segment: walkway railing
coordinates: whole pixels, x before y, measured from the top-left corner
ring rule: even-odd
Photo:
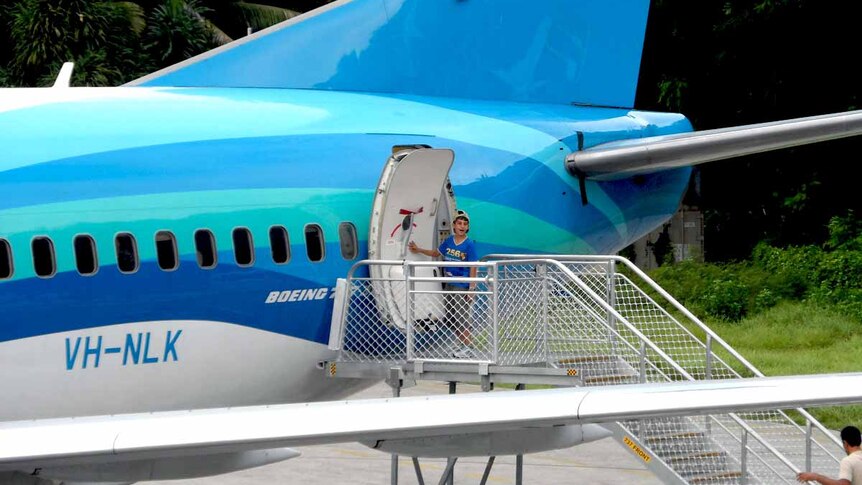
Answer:
[[[588,386],[707,379],[729,379],[762,374],[705,325],[627,260],[612,256],[570,256],[492,255],[477,263],[362,261],[350,269],[338,341],[341,362],[467,364],[566,369],[579,376],[579,384]],[[618,422],[617,437],[653,450],[657,458],[650,467],[669,483],[794,483],[797,471],[807,469],[829,473],[835,470],[840,450],[831,434],[804,410],[794,410]],[[448,266],[476,268],[476,277],[448,278],[441,276]],[[670,312],[657,303],[656,298],[667,300]],[[636,277],[650,294],[633,284]]]

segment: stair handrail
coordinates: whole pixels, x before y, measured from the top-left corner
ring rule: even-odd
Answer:
[[[615,336],[619,338],[623,344],[630,350],[636,353],[642,352],[630,342],[616,329],[610,326],[591,308],[586,309],[599,324],[603,326]],[[651,360],[644,355],[643,357],[648,365],[656,372],[669,380],[672,378],[666,374]],[[561,290],[567,293],[568,295],[576,298],[577,296],[564,286],[561,285]],[[556,279],[555,283],[559,283]],[[641,340],[642,342],[647,343],[645,341]]]
[[[571,270],[557,260],[551,259],[536,259],[498,260],[494,263],[504,264],[519,263],[534,264],[541,263],[554,265],[600,306],[604,310],[609,312],[614,318],[637,336],[639,340],[647,345],[663,359],[688,380],[695,381],[696,379],[683,368],[673,359],[664,352],[650,339],[635,327],[600,296],[587,285]],[[735,413],[728,413],[728,416],[742,428],[795,474],[801,471],[782,453],[769,443],[762,436]],[[602,324],[606,326],[606,322],[600,320]],[[778,473],[770,466],[773,472]],[[751,448],[746,446],[747,451]]]
[[[624,317],[570,269],[559,260],[582,261],[605,261],[612,260],[622,262],[632,269],[655,289],[709,334],[713,335],[728,351],[738,354],[725,342],[683,307],[646,275],[623,258],[615,256],[603,256],[543,255],[541,259],[532,255],[488,255],[479,262],[467,263],[471,266],[487,267],[489,265],[496,267],[506,264],[543,264],[555,267],[581,290],[619,323],[625,327],[684,378],[688,380],[696,380],[693,376],[662,350],[648,337]],[[355,263],[348,272],[348,280],[356,279],[356,272],[361,266],[380,265],[437,266],[465,265],[462,263],[427,262],[396,260],[363,260]],[[733,413],[727,414],[750,435],[793,471],[798,473],[796,466],[765,440],[743,420]],[[411,278],[406,270],[402,278],[385,278],[390,281],[402,281],[406,282]],[[484,278],[465,278],[479,280],[486,283],[496,283],[496,279],[489,275]],[[619,332],[612,328],[603,319],[598,318],[598,322],[619,336]],[[762,376],[751,364],[739,355],[740,360]],[[816,423],[823,430],[822,425],[812,417],[807,417],[811,423]],[[350,289],[345,296],[349,299],[352,292],[352,286],[348,285]],[[575,297],[568,288],[563,287],[566,292]],[[495,284],[493,291],[496,299],[497,288]],[[651,367],[658,369],[654,363],[650,362]],[[488,264],[487,259],[496,259]],[[767,464],[773,472],[777,473],[772,467]],[[500,260],[499,256],[509,258]],[[827,436],[833,436],[827,431]]]
[[[573,272],[558,261],[551,259],[534,258],[534,259],[501,260],[495,262],[501,264],[523,263],[530,264],[547,264],[556,267],[570,279],[605,311],[609,313],[620,322],[639,339],[684,377],[689,380],[695,380],[694,377],[690,374],[660,348],[650,339],[633,325],[615,309],[611,306],[600,296],[596,293]]]
[[[668,318],[675,323],[683,331],[700,343],[704,348],[708,352],[730,372],[737,377],[742,378],[742,376],[720,357],[712,351],[710,342],[713,338],[712,334],[707,334],[706,343],[703,343],[668,312],[649,295],[644,292],[625,275],[619,275],[633,285],[633,287],[642,293],[640,294],[652,303]],[[808,422],[815,426],[831,440],[835,445],[840,445],[839,440],[818,421],[814,418],[803,408],[795,408]],[[801,433],[805,433],[802,427],[792,419],[782,410],[775,411],[782,416]],[[823,452],[831,456],[836,461],[840,461],[821,442],[808,438],[811,441]]]
[[[348,272],[348,281],[356,279],[356,273],[360,267],[374,265],[407,266],[469,266],[482,267],[516,263],[523,264],[542,264],[551,265],[556,267],[601,306],[603,310],[608,312],[625,325],[627,329],[633,333],[652,350],[688,380],[695,380],[690,374],[663,351],[658,346],[607,303],[567,267],[554,259],[536,258],[531,259],[513,259],[509,261],[504,260],[487,263],[484,258],[479,262],[463,262],[419,261],[391,260],[362,260],[354,263]],[[487,283],[495,281],[489,276],[485,278],[460,278],[458,279],[480,280]],[[401,279],[395,278],[387,278],[387,280],[407,282],[409,278],[406,271]],[[439,278],[423,278],[423,280],[443,280]],[[497,292],[496,286],[492,292]],[[348,299],[351,292],[347,292]]]
[[[648,275],[626,258],[615,255],[606,255],[600,256],[592,255],[542,254],[543,257],[555,260],[566,261],[613,261],[624,265],[654,289],[673,306],[694,323],[712,339],[724,348],[730,355],[739,360],[742,365],[758,377],[766,377],[762,372],[740,354],[723,339],[680,303],[653,280]],[[837,438],[821,423],[803,408],[794,409],[816,427],[830,440],[837,446],[842,446],[841,441]],[[502,254],[498,253],[484,256],[481,261],[506,259],[513,260],[521,260],[529,258],[535,258],[535,255],[513,254]]]
[[[667,292],[643,271],[626,258],[619,256],[611,256],[610,259],[622,263],[636,274],[647,283],[678,310],[680,311],[716,342],[741,363],[750,371],[759,377],[765,377],[765,375],[751,363],[740,354],[723,339]],[[835,444],[840,447],[842,443],[833,433],[803,408],[795,408],[802,416],[816,427]],[[823,450],[831,455],[828,450],[820,446]]]
[[[771,471],[775,475],[782,479],[787,484],[787,480],[781,477],[780,473],[758,453],[749,446],[745,448],[761,463]],[[740,425],[746,433],[751,434],[760,444],[765,444],[762,437],[758,434],[752,434],[753,429],[749,426],[735,414],[729,413],[736,423]],[[708,418],[720,427],[734,440],[738,443],[742,444],[742,439],[736,437],[720,420],[716,419],[714,415],[707,415]],[[774,451],[768,446],[766,450],[771,452],[779,458],[795,475],[801,471],[791,462],[787,461],[783,455]]]
[[[758,377],[766,377],[759,370],[686,308],[662,288],[644,272],[624,257],[612,255],[597,256],[593,255],[555,255],[541,255],[552,260],[565,261],[612,261],[623,264],[631,270],[647,283],[678,310],[682,313],[716,341]],[[519,254],[515,255],[499,254],[491,254],[481,258],[484,260],[508,258],[514,260],[521,260],[525,258],[535,258],[535,256]]]

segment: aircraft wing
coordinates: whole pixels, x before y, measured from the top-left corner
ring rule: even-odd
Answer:
[[[849,112],[825,115],[673,135],[659,136],[606,143],[569,155],[566,162],[568,170],[577,176],[600,180],[616,179],[649,172],[703,163],[818,142],[854,136],[862,134],[862,110]]]
[[[313,403],[111,416],[7,422],[0,424],[0,470],[24,470],[42,467],[139,460],[165,457],[194,456],[314,444],[439,436],[566,424],[598,423],[634,418],[703,414],[762,409],[777,409],[862,402],[862,373],[653,384],[593,388],[575,388],[521,391]]]

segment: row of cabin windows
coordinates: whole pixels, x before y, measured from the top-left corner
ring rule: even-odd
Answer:
[[[95,275],[99,266],[95,240],[90,235],[78,235],[72,240],[77,271],[83,275]],[[35,273],[41,277],[52,277],[56,272],[56,261],[53,241],[47,237],[34,237],[31,246]],[[136,238],[130,233],[118,233],[114,239],[118,270],[123,273],[135,273],[139,267],[139,261]],[[156,259],[161,270],[172,271],[179,267],[179,259],[176,237],[171,231],[160,231],[155,234]],[[216,239],[211,230],[201,229],[194,232],[197,263],[201,269],[214,269],[218,263]],[[252,266],[255,261],[255,249],[251,231],[243,226],[231,231],[235,263],[242,267]],[[289,237],[286,227],[276,225],[269,228],[269,236],[272,261],[277,264],[287,264],[291,257]],[[305,226],[304,233],[307,256],[310,262],[321,262],[325,256],[325,242],[322,228],[314,223]],[[358,242],[355,224],[343,221],[338,228],[341,256],[346,260],[354,260],[358,255]],[[0,238],[0,280],[11,278],[14,272],[11,246],[7,240]]]

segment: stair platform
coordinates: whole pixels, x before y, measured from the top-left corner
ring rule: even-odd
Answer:
[[[363,362],[324,362],[324,371],[329,378],[352,378],[389,380],[394,378],[406,381],[414,381],[427,380],[434,381],[479,383],[484,386],[500,384],[513,385],[519,384],[567,387],[583,386],[584,384],[577,369],[569,368],[565,369],[525,365],[521,366],[503,366],[481,362],[457,361],[419,361],[386,364]]]

